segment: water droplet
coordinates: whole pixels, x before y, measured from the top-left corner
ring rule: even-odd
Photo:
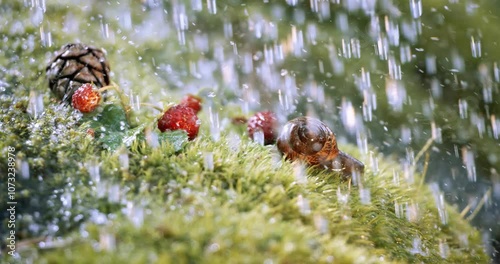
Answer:
[[[467,173],[467,177],[470,182],[476,182],[477,179],[474,152],[466,146],[465,146],[461,148],[462,156],[462,161],[466,169]]]
[[[213,153],[211,152],[205,152],[204,155],[204,168],[209,171],[213,171],[214,169],[214,160]]]
[[[311,211],[308,199],[303,197],[300,193],[297,198],[297,205],[301,214],[305,216],[310,214],[311,212]]]

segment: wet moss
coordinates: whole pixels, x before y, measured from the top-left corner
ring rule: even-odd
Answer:
[[[293,165],[280,159],[274,147],[263,147],[247,141],[240,128],[226,127],[218,141],[212,140],[207,109],[200,114],[203,121],[201,137],[190,143],[180,152],[166,142],[155,149],[143,142],[136,142],[129,148],[108,152],[85,132],[79,114],[53,101],[44,79],[43,70],[53,51],[67,42],[82,41],[107,49],[115,80],[127,93],[138,97],[142,101],[171,103],[179,98],[180,89],[193,78],[188,71],[190,59],[210,56],[199,52],[190,52],[177,42],[175,34],[166,39],[144,38],[142,43],[129,42],[127,34],[135,34],[110,16],[120,14],[120,6],[106,7],[107,2],[98,2],[84,9],[68,0],[66,5],[48,4],[46,16],[51,17],[41,24],[34,24],[29,19],[37,7],[28,8],[17,2],[2,5],[2,24],[18,19],[23,29],[0,27],[2,35],[8,36],[8,41],[0,42],[1,50],[7,51],[0,59],[0,81],[5,84],[5,92],[0,99],[0,150],[12,145],[16,148],[19,174],[24,162],[29,166],[29,178],[18,177],[16,198],[19,203],[17,234],[19,262],[30,260],[51,263],[129,262],[134,263],[261,262],[270,261],[284,263],[328,262],[343,263],[488,263],[479,232],[459,216],[456,209],[439,201],[440,192],[425,185],[420,186],[420,175],[416,174],[414,181],[407,182],[399,164],[374,152],[380,167],[378,171],[367,171],[361,186],[343,180],[336,174],[308,168],[302,176]],[[354,97],[353,85],[347,78],[327,78],[328,91]],[[134,110],[133,125],[151,122],[158,113],[146,108]],[[225,98],[217,98],[207,103],[225,119],[225,113],[233,110]],[[30,97],[41,95],[45,109],[43,114],[36,116],[29,114]],[[309,73],[300,71],[304,60],[285,60],[298,79],[307,79]],[[138,24],[144,19],[139,1],[127,3],[132,10],[131,19]],[[239,34],[235,24],[235,35],[250,49],[266,43]],[[77,13],[79,30],[63,29],[64,22]],[[40,32],[47,33],[50,26],[54,43],[41,45]],[[114,29],[114,36],[96,38],[104,24]],[[326,57],[325,45],[311,50],[312,57]],[[368,161],[350,145],[342,145],[344,150]],[[346,64],[347,72],[351,72],[367,59]],[[229,21],[238,21],[244,10],[235,9]],[[121,164],[120,155],[128,156],[128,169]],[[213,155],[213,167],[206,164],[205,155]],[[226,93],[223,88],[207,88],[219,95]],[[0,208],[2,219],[6,219],[5,203]],[[7,200],[6,192],[0,192],[0,200]],[[367,21],[360,20],[359,28],[364,28]],[[381,105],[382,112],[388,112],[388,106]],[[428,98],[420,93],[413,94],[418,98]],[[5,181],[1,180],[0,189],[5,190]],[[0,235],[4,239],[6,230],[1,228]],[[1,159],[6,160],[6,152],[2,150]],[[201,24],[199,30],[214,23]],[[310,20],[317,15],[307,12]],[[319,27],[330,27],[325,21]],[[293,16],[288,6],[287,16]],[[335,37],[338,31],[327,37]]]

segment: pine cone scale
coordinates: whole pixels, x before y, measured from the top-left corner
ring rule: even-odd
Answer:
[[[105,51],[83,44],[78,43],[76,44],[68,44],[62,47],[60,51],[56,52],[55,56],[46,68],[46,74],[49,82],[49,86],[53,93],[60,99],[66,103],[70,103],[73,92],[85,83],[93,83],[97,88],[110,85],[110,67],[108,62],[105,57]]]

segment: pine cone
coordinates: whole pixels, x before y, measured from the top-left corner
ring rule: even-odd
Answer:
[[[105,51],[97,48],[78,43],[71,43],[64,46],[56,53],[53,59],[46,68],[46,73],[51,91],[60,99],[66,103],[70,103],[73,94],[83,83],[92,83],[99,88],[110,84],[110,69],[109,64],[105,57]]]

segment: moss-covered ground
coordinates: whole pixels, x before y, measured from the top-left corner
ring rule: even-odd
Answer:
[[[86,6],[69,3],[65,6],[47,3],[44,21],[41,26],[35,22],[36,7],[28,8],[21,3],[1,4],[3,26],[1,33],[7,40],[0,42],[0,81],[3,89],[0,98],[0,202],[2,261],[25,263],[271,263],[488,263],[480,233],[458,214],[457,209],[446,204],[438,188],[421,184],[422,176],[411,166],[403,170],[398,163],[373,151],[363,155],[353,145],[341,144],[341,149],[364,161],[368,169],[359,181],[343,180],[337,173],[308,168],[283,160],[274,146],[261,146],[247,139],[242,128],[230,124],[231,114],[242,110],[223,98],[224,92],[213,88],[217,97],[206,105],[200,116],[202,123],[200,135],[196,140],[175,146],[176,141],[160,140],[156,146],[145,135],[112,151],[103,148],[102,142],[88,134],[86,119],[68,106],[61,106],[51,95],[44,78],[44,67],[54,51],[67,42],[80,41],[107,48],[113,73],[113,80],[142,101],[167,104],[178,101],[182,91],[168,88],[170,83],[160,76],[167,73],[142,62],[156,56],[163,60],[176,62],[178,54],[162,51],[183,49],[173,42],[163,43],[152,38],[140,43],[132,43],[118,33],[112,40],[91,37],[106,23],[113,29],[120,21],[103,21],[96,15],[105,3]],[[9,147],[16,149],[16,257],[8,255],[7,181],[6,176]],[[130,127],[144,126],[147,135],[159,134],[153,123],[158,113],[153,109],[135,107]],[[213,137],[214,129],[209,120],[215,116],[211,111],[216,111],[221,121],[220,137]],[[50,26],[54,46],[41,45],[41,40]],[[73,14],[79,19],[77,32],[72,32],[71,23]],[[121,13],[119,9],[106,11],[108,16]],[[17,26],[8,21],[21,21]]]

